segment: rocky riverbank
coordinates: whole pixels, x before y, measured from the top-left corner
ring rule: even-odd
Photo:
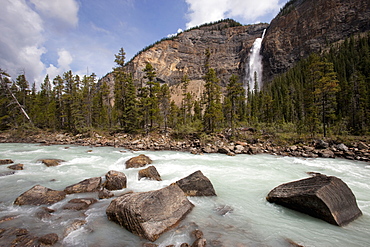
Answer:
[[[264,141],[256,139],[252,139],[248,141],[230,141],[221,134],[216,135],[206,140],[202,140],[194,137],[181,140],[175,140],[168,135],[157,134],[159,133],[145,135],[117,134],[109,135],[111,134],[102,135],[95,133],[73,135],[69,133],[42,132],[42,131],[26,133],[14,135],[12,131],[0,133],[0,143],[39,143],[43,145],[70,145],[93,146],[107,146],[120,147],[134,151],[145,150],[168,150],[190,152],[194,154],[201,155],[205,153],[220,153],[232,156],[240,154],[246,154],[253,155],[263,153],[275,155],[289,156],[309,158],[315,158],[319,157],[326,158],[342,158],[370,162],[370,147],[369,143],[360,141],[350,143],[350,145],[331,140],[314,140],[307,142],[302,141],[291,144],[279,145],[270,140]]]

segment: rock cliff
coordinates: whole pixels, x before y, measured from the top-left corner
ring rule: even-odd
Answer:
[[[241,81],[244,77],[245,73],[245,64],[247,63],[249,51],[253,44],[254,40],[262,35],[264,29],[268,28],[268,24],[259,24],[253,25],[229,27],[230,23],[226,21],[212,25],[207,25],[181,33],[172,39],[162,41],[136,56],[126,65],[128,72],[132,73],[135,80],[141,80],[144,75],[143,69],[148,61],[156,70],[157,76],[157,80],[168,83],[170,86],[175,85],[181,82],[181,79],[186,73],[191,81],[201,80],[205,74],[206,50],[208,49],[211,53],[209,62],[210,66],[215,69],[223,85],[227,83],[232,74],[239,75]]]
[[[196,98],[200,97],[203,90],[204,81],[202,79],[205,73],[206,49],[210,51],[209,65],[216,70],[222,86],[226,85],[232,73],[238,75],[240,81],[245,81],[247,74],[246,68],[254,41],[261,36],[266,28],[266,32],[262,43],[261,52],[263,59],[263,83],[270,81],[275,75],[285,72],[301,59],[313,52],[322,52],[329,48],[331,44],[340,42],[352,35],[366,32],[370,30],[370,0],[290,0],[270,24],[258,24],[242,26],[236,26],[232,20],[227,20],[211,25],[206,25],[183,32],[172,38],[161,41],[142,51],[126,64],[127,71],[131,73],[138,86],[143,82],[144,74],[143,70],[147,62],[150,62],[157,72],[157,81],[169,83],[171,90],[172,98],[178,105],[181,101],[182,90],[179,86],[182,77],[186,74],[190,80],[188,88]],[[102,79],[113,88],[114,76],[110,73]]]
[[[280,12],[272,21],[266,32],[262,45],[261,52],[263,56],[264,78],[267,81],[277,74],[284,72],[298,61],[313,52],[319,53],[328,48],[330,44],[342,41],[352,35],[370,31],[370,2],[367,0],[290,0]]]

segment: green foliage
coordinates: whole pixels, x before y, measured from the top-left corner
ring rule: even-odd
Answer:
[[[277,77],[262,88],[245,91],[240,79],[232,75],[223,93],[215,70],[209,66],[210,54],[209,50],[205,50],[204,78],[205,84],[203,96],[198,101],[188,89],[189,79],[185,73],[180,81],[182,92],[181,106],[177,106],[170,98],[170,89],[167,84],[158,82],[155,68],[148,62],[144,70],[145,76],[141,81],[141,85],[135,85],[132,76],[125,71],[125,54],[122,47],[115,57],[116,67],[113,72],[115,79],[114,89],[105,79],[97,83],[95,75],[79,77],[68,71],[52,80],[46,76],[38,92],[33,85],[31,90],[24,74],[11,81],[4,71],[0,70],[1,81],[0,88],[0,130],[15,127],[22,127],[32,128],[20,109],[20,105],[28,112],[35,127],[43,129],[62,130],[74,133],[88,132],[92,130],[113,131],[122,131],[130,133],[143,133],[160,128],[166,132],[170,129],[178,138],[194,134],[200,136],[221,131],[226,128],[225,134],[230,138],[239,137],[247,139],[252,138],[243,132],[239,127],[251,127],[265,130],[254,134],[253,138],[272,139],[277,138],[288,141],[296,138],[338,135],[366,135],[370,133],[370,34],[360,36],[348,38],[342,45],[332,46],[329,52],[320,55],[314,54],[296,64],[293,68]],[[15,103],[12,93],[18,99],[19,105]]]

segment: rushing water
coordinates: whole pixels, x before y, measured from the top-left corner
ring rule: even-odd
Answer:
[[[188,235],[196,228],[202,230],[209,246],[288,246],[287,238],[303,246],[370,246],[370,167],[368,163],[350,161],[339,159],[308,159],[262,155],[239,155],[232,157],[220,154],[194,155],[187,153],[169,151],[145,152],[132,152],[110,147],[44,146],[32,144],[0,144],[0,159],[11,158],[16,163],[24,163],[24,170],[18,171],[13,175],[0,177],[0,217],[15,215],[15,219],[0,224],[0,228],[14,227],[27,228],[34,235],[41,236],[47,233],[57,233],[63,246],[140,246],[146,241],[132,234],[114,223],[107,220],[105,210],[112,199],[104,199],[93,205],[84,213],[61,209],[70,199],[78,197],[97,197],[96,193],[68,195],[66,199],[51,206],[56,211],[52,217],[40,220],[35,214],[40,207],[32,206],[16,206],[12,204],[18,196],[35,185],[39,184],[55,190],[62,190],[67,186],[91,177],[103,176],[110,170],[124,171],[128,179],[128,188],[120,191],[115,191],[115,195],[129,191],[148,191],[162,188],[198,170],[210,179],[216,189],[217,197],[189,197],[195,206],[191,213],[174,229],[162,235],[155,243],[162,247],[171,244],[178,246],[185,241],[191,244],[194,240]],[[307,177],[306,173],[311,171],[339,177],[351,188],[363,213],[361,217],[344,227],[338,227],[303,214],[267,202],[265,198],[269,191],[280,184]],[[137,172],[141,169],[125,169],[125,161],[141,153],[149,155],[164,181],[138,180]],[[45,158],[57,158],[67,160],[58,167],[47,167],[37,160]],[[76,219],[88,221],[83,227],[65,236],[65,229]],[[6,165],[2,165],[0,172],[9,171]]]

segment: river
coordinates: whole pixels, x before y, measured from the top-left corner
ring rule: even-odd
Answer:
[[[42,220],[35,216],[40,207],[32,206],[16,206],[12,204],[18,196],[35,185],[39,184],[55,190],[61,190],[70,185],[91,177],[104,176],[110,169],[124,172],[128,179],[127,188],[113,193],[117,195],[129,191],[148,191],[162,188],[198,170],[210,179],[217,193],[218,197],[190,197],[189,199],[195,206],[191,213],[174,229],[162,235],[155,243],[161,246],[173,244],[177,246],[184,242],[192,243],[194,239],[190,236],[190,232],[197,228],[202,230],[209,246],[288,246],[288,239],[304,246],[370,246],[370,163],[352,161],[341,159],[310,159],[276,156],[266,154],[256,155],[238,155],[233,157],[220,154],[193,155],[185,152],[163,151],[143,151],[137,152],[111,147],[90,147],[57,145],[51,146],[43,146],[35,144],[0,144],[0,159],[11,159],[16,163],[24,163],[24,170],[18,171],[14,174],[0,177],[0,218],[11,215],[16,216],[14,220],[0,223],[0,228],[15,227],[27,229],[37,237],[49,233],[57,233],[62,246],[140,246],[147,241],[132,234],[116,224],[107,220],[105,210],[112,199],[104,199],[94,204],[84,213],[61,209],[69,200],[78,197],[97,197],[97,193],[67,195],[66,199],[48,207],[55,210],[51,217]],[[353,191],[363,215],[347,226],[339,227],[277,205],[268,203],[265,198],[269,191],[280,184],[308,177],[307,172],[317,172],[337,177],[343,180]],[[139,154],[145,154],[151,158],[163,181],[138,180],[137,169],[125,169],[125,161]],[[65,229],[76,219],[86,220],[86,225],[65,236]],[[56,167],[46,167],[38,159],[53,158],[62,159],[67,161]],[[6,165],[1,165],[0,172],[11,171]]]

